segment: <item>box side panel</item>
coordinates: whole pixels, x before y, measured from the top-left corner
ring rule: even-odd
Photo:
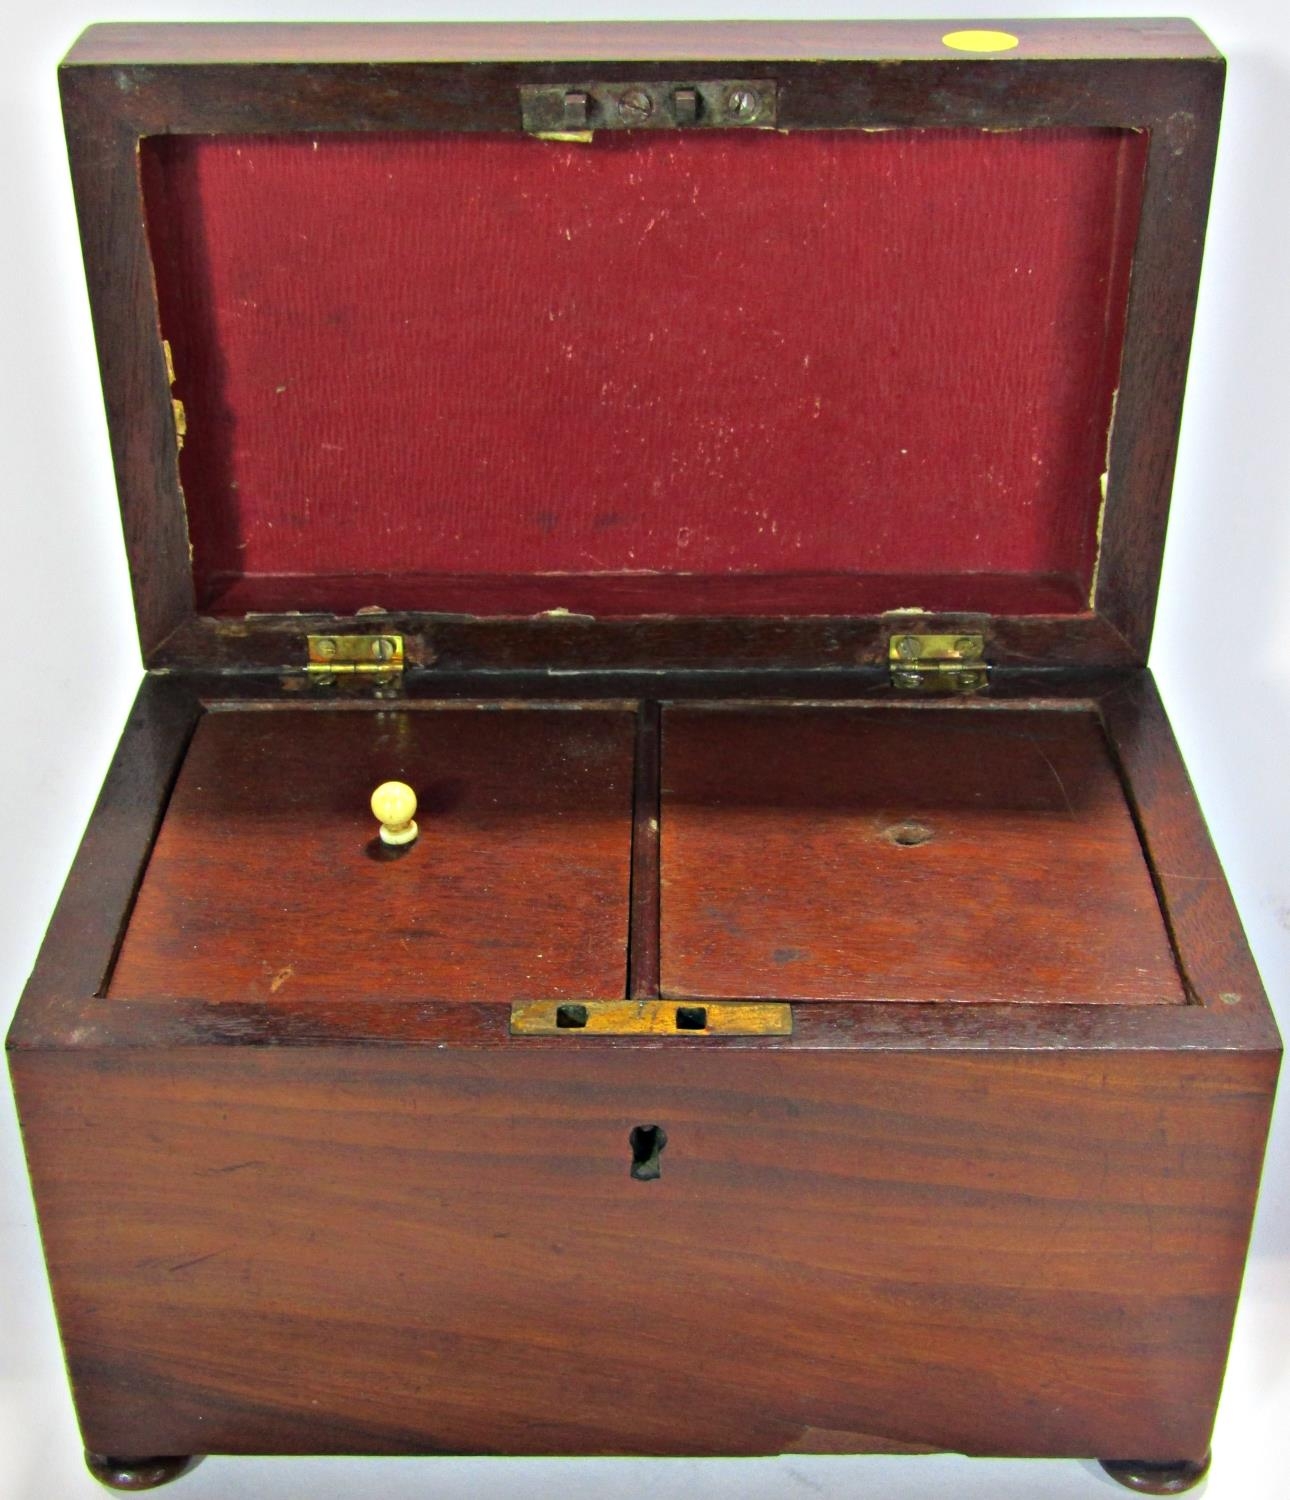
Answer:
[[[98,1451],[593,1453],[743,1454],[897,1444],[996,1454],[1198,1457],[1207,1447],[1249,1230],[1276,1065],[1269,1054],[735,1052],[715,1046],[615,1052],[570,1046],[499,1052],[245,1048],[15,1054],[12,1058],[53,1286],[85,1438]],[[653,1180],[633,1178],[630,1132],[643,1124],[667,1133]]]
[[[147,676],[142,682],[6,1040],[8,1049],[37,1045],[50,1038],[87,1040],[97,997],[102,994],[179,767],[202,709],[195,691],[181,679]],[[140,1028],[135,1014],[134,1041],[147,1040],[147,1026]]]

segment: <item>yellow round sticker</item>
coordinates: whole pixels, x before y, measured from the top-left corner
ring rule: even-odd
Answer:
[[[955,50],[977,53],[1001,52],[1011,50],[1019,45],[1019,37],[1005,32],[988,30],[963,30],[946,34],[941,38],[943,45]]]

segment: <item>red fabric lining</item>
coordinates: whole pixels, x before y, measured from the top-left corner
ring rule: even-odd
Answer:
[[[171,342],[190,431],[181,459],[200,601],[223,611],[286,607],[290,577],[390,580],[406,608],[445,574],[480,578],[479,613],[506,612],[506,578],[517,578],[517,612],[532,593],[523,574],[634,575],[619,592],[642,611],[687,610],[683,580],[666,576],[653,596],[648,575],[694,575],[696,602],[736,575],[833,575],[832,600],[854,576],[877,609],[924,602],[899,596],[912,575],[936,577],[953,607],[970,607],[971,574],[1015,575],[1022,604],[1051,606],[1052,578],[1071,579],[1066,612],[1082,610],[1093,567],[1101,471],[1117,373],[1146,142],[1132,131],[1059,129],[1001,133],[954,131],[602,134],[589,146],[485,135],[149,138],[141,160],[165,337]],[[786,609],[801,613],[798,585],[785,582]]]
[[[350,614],[378,609],[386,612],[427,611],[457,615],[528,616],[556,610],[607,618],[632,618],[650,614],[702,616],[848,616],[877,614],[899,608],[998,615],[1067,615],[1085,613],[1085,592],[1072,580],[1036,575],[970,575],[742,574],[700,576],[679,574],[623,575],[250,575],[215,581],[209,607],[217,614],[295,611]]]

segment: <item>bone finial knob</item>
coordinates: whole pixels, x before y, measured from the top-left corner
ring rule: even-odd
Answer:
[[[378,786],[371,796],[371,810],[381,824],[379,835],[382,842],[395,847],[410,844],[418,837],[418,826],[413,820],[417,809],[417,798],[410,786],[398,781],[389,781]]]

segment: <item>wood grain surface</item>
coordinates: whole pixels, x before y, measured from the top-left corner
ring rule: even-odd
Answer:
[[[199,723],[156,842],[112,979],[110,995],[132,999],[188,995],[225,1000],[615,998],[625,994],[635,718],[623,710],[400,708],[385,713],[243,712],[210,713]],[[378,829],[367,803],[372,789],[389,778],[408,781],[420,795],[420,838],[400,859],[374,859],[369,847]]]
[[[972,713],[954,709],[859,709],[850,707],[714,708],[671,706],[664,713],[662,768],[662,993],[669,996],[981,1002],[1180,1003],[1185,997],[1138,835],[1095,714],[1073,712]]]
[[[504,1051],[240,1047],[19,1053],[13,1059],[49,1265],[84,1436],[100,1452],[745,1453],[917,1444],[972,1453],[1198,1457],[1206,1450],[1248,1232],[1276,1059],[1265,1055],[999,1051],[962,1054],[586,1049],[537,1043]],[[657,1181],[632,1180],[630,1133],[640,1123],[666,1131]]]
[[[819,60],[933,58],[966,71],[983,59],[947,48],[941,40],[951,23],[934,21],[852,21],[475,24],[111,23],[89,26],[68,55],[67,65],[229,63],[233,64],[426,61],[482,62],[523,60],[708,59]],[[1017,50],[989,60],[988,66],[1035,59],[1216,57],[1212,43],[1192,21],[1172,18],[1087,18],[1078,20],[1044,19],[1007,22],[1020,44]]]

